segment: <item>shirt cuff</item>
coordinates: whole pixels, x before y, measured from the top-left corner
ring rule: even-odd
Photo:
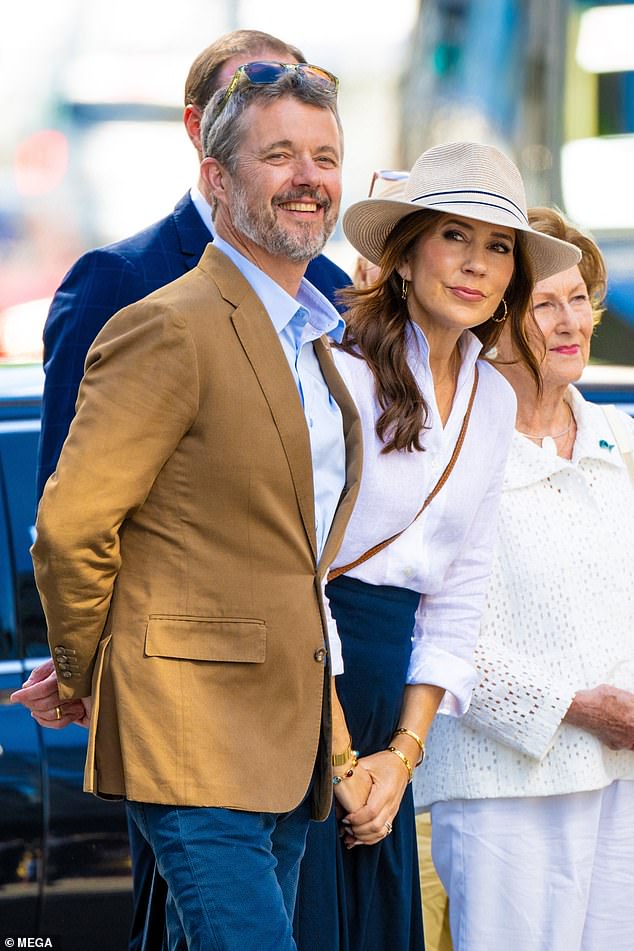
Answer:
[[[328,647],[330,658],[330,674],[334,676],[344,673],[344,667],[341,642],[336,623],[331,613],[328,599],[325,593],[325,586],[328,580],[324,579],[322,586],[322,595],[326,620]]]
[[[429,644],[419,644],[413,649],[407,676],[407,684],[425,683],[443,687],[446,692],[437,712],[453,716],[462,716],[468,709],[472,692],[479,680],[479,674],[476,668],[459,656],[449,653]]]
[[[506,696],[496,704],[495,695],[487,694],[485,686],[481,683],[465,722],[468,727],[482,732],[495,741],[511,748],[539,762],[546,756],[552,746],[576,691],[571,687],[560,686],[556,693],[548,691],[542,695],[537,692],[529,694],[527,689],[517,688],[514,694],[505,683]]]
[[[344,673],[344,665],[342,656],[341,643],[337,630],[335,621],[331,621],[328,625],[328,638],[330,657],[331,675],[335,676]]]

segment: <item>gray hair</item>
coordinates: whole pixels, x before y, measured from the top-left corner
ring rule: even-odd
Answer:
[[[330,110],[336,121],[343,151],[343,132],[336,102],[336,92],[314,82],[308,81],[295,71],[288,71],[272,84],[252,85],[246,82],[235,90],[216,119],[217,110],[226,92],[226,88],[217,91],[206,106],[201,122],[201,139],[204,157],[213,157],[232,174],[236,174],[239,150],[244,132],[244,115],[248,106],[255,102],[269,103],[285,97],[292,98],[309,105]]]

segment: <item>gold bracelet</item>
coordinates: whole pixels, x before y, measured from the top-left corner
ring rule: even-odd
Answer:
[[[352,751],[352,757],[349,769],[342,775],[335,774],[332,778],[332,785],[338,785],[346,778],[350,778],[354,775],[354,771],[358,763],[359,751]]]
[[[331,766],[341,766],[347,763],[352,755],[352,742],[349,736],[347,746],[343,752],[337,754],[333,753],[331,756]]]
[[[402,762],[408,772],[408,782],[411,782],[413,777],[413,769],[412,765],[410,761],[402,751],[393,746],[388,747],[388,751],[392,753],[398,757]]]
[[[418,744],[420,751],[420,757],[415,765],[415,768],[421,765],[425,758],[425,746],[423,741],[419,735],[413,731],[402,726],[395,731],[394,736],[401,735],[408,735]]]

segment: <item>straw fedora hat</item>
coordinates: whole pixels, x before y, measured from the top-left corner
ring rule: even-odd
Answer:
[[[524,246],[533,266],[534,279],[538,281],[572,267],[580,261],[581,252],[571,244],[535,231],[529,226],[524,185],[518,169],[506,155],[493,146],[468,142],[458,142],[433,147],[424,152],[415,163],[404,186],[402,197],[383,196],[359,201],[348,208],[343,219],[343,230],[351,244],[365,257],[375,264],[379,263],[388,236],[400,220],[419,209],[429,209],[515,229],[521,233]]]

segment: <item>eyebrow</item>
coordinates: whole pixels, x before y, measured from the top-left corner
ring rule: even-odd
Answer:
[[[552,291],[547,291],[539,290],[536,288],[533,293],[537,296],[546,297],[557,297],[559,296],[556,292]],[[581,289],[583,289],[584,293],[587,293],[587,288],[584,281],[580,280],[568,293],[573,295]]]
[[[265,144],[259,151],[263,153],[272,149],[280,148],[293,149],[294,145],[293,141],[288,139],[284,139]],[[316,148],[313,152],[327,152],[339,158],[340,154],[338,150],[332,146],[325,144]]]

